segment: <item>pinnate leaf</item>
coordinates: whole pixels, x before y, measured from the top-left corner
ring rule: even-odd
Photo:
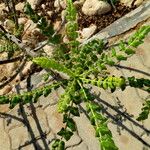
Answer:
[[[74,74],[68,69],[67,68],[56,61],[52,59],[45,57],[37,57],[33,59],[33,62],[39,65],[43,68],[48,69],[53,69],[58,71],[61,72],[68,74],[70,76],[74,76]]]

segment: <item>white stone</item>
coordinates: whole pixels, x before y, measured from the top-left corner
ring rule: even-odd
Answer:
[[[7,85],[2,89],[0,89],[0,95],[4,95],[9,93],[12,89],[13,88],[9,85]]]
[[[15,62],[11,63],[6,64],[6,66],[5,66],[7,70],[8,73],[11,74],[16,70],[16,67],[18,67],[17,62]]]
[[[133,1],[134,0],[121,0],[119,1],[127,6],[131,7],[131,5]],[[135,3],[136,6],[138,6],[145,0],[136,0]]]
[[[111,5],[108,3],[104,1],[94,0],[86,0],[84,4],[83,3],[82,11],[84,14],[90,16],[95,15],[99,15],[104,14],[110,11],[111,9]]]
[[[29,32],[30,30],[30,32],[34,29],[35,29],[37,25],[31,20],[28,20],[25,25],[25,31],[27,28]]]
[[[44,9],[47,7],[45,6],[47,5],[43,4],[40,6]]]
[[[26,23],[24,25],[24,31],[26,31],[22,39],[25,44],[27,42],[28,43],[32,41],[30,40],[31,41],[25,41],[28,40],[30,38],[31,39],[31,36],[31,35],[36,28],[37,25],[31,20],[26,20],[28,21],[25,20]],[[23,20],[22,19],[22,21],[23,21]]]
[[[32,61],[28,61],[26,64],[26,65],[22,71],[22,75],[26,76],[27,75],[28,75],[30,71],[33,64],[33,62]]]
[[[136,6],[139,6],[141,4],[143,4],[141,3],[145,0],[137,0],[135,3]]]
[[[23,2],[24,3],[20,3],[22,2],[18,3],[15,7],[17,11],[23,11],[23,10],[25,3]]]
[[[53,56],[52,55],[54,48],[53,46],[47,45],[43,47],[44,52],[49,56]]]
[[[28,20],[25,25],[25,30],[26,30],[26,28],[28,28],[28,30],[31,30],[31,31],[36,28],[36,24],[32,20]],[[29,27],[29,28],[28,28]]]
[[[9,19],[6,19],[4,23],[4,26],[9,30],[13,30],[11,29],[15,28],[15,25],[13,21]]]
[[[63,42],[66,43],[70,42],[69,41],[69,40],[66,35],[63,37]]]
[[[0,5],[0,15],[1,13],[0,18],[3,17],[1,16],[3,13],[4,8],[5,10],[5,5],[6,4],[2,3]]]
[[[86,0],[78,0],[73,3],[75,7],[79,7],[83,5],[85,1]]]
[[[80,33],[81,35],[81,39],[87,39],[91,37],[93,35],[97,28],[97,26],[93,24],[91,24],[88,28],[84,28]]]
[[[21,24],[26,24],[26,23],[28,19],[24,17],[20,18],[18,18],[18,23]]]
[[[1,113],[5,113],[8,112],[10,109],[9,109],[10,104],[2,104],[2,105],[0,105],[0,111]],[[0,134],[2,135],[1,133]],[[2,147],[0,146],[0,147]],[[1,142],[1,141],[0,142]],[[0,144],[1,145],[1,144]],[[1,149],[1,148],[0,149]]]
[[[19,73],[15,79],[15,83],[16,82],[20,81],[21,77],[24,77],[28,75],[31,69],[31,67],[33,63],[34,62],[31,61],[27,62],[25,67],[24,68],[21,72],[20,75]]]
[[[66,17],[67,13],[64,9],[61,13],[61,18],[62,22],[64,22]]]
[[[66,0],[55,0],[54,5],[54,7],[58,8],[62,8],[65,9],[66,7]]]
[[[29,2],[32,8],[35,9],[37,5],[38,6],[41,2],[43,0],[27,0],[27,2]]]
[[[54,30],[58,30],[59,29],[61,25],[61,21],[56,21],[54,24]]]
[[[47,15],[48,13],[49,17],[53,17],[52,16],[54,12],[52,11],[47,11]]]
[[[3,52],[2,54],[1,52],[0,59],[7,59],[8,55],[8,53],[7,52]],[[3,43],[1,43],[0,45],[1,47]]]

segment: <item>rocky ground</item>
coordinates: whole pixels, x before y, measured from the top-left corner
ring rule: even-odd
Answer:
[[[0,134],[2,138],[0,138],[0,150],[16,150],[20,149],[27,150],[48,150],[53,139],[57,136],[56,134],[63,125],[62,122],[62,116],[57,113],[56,106],[57,101],[61,93],[64,93],[62,88],[55,92],[45,99],[41,98],[36,104],[30,104],[23,106],[17,106],[12,110],[10,110],[8,105],[0,105]],[[123,38],[127,39],[129,35],[133,33],[143,24],[150,24],[150,2],[147,0],[144,4],[142,0],[137,0],[135,4],[140,7],[136,8],[132,6],[132,0],[121,0],[121,3],[116,4],[116,10],[109,4],[105,5],[105,9],[101,7],[102,1],[92,0],[82,0],[80,1],[74,1],[79,13],[79,31],[81,34],[80,40],[84,42],[94,34],[97,33],[94,37],[105,38],[111,38],[109,42],[113,42]],[[109,126],[112,132],[116,143],[120,150],[149,150],[150,148],[149,136],[150,132],[150,127],[149,120],[138,124],[135,119],[140,112],[143,102],[149,95],[142,91],[129,88],[122,94],[118,91],[113,95],[108,92],[100,91],[97,89],[92,89],[96,93],[101,92],[100,101],[106,108],[107,114],[110,120]],[[67,146],[67,150],[99,150],[99,145],[94,136],[94,131],[83,112],[80,118],[74,118],[77,124],[78,131],[71,140],[68,141]],[[149,78],[150,66],[149,56],[150,54],[148,49],[150,45],[149,46],[150,34],[145,40],[145,44],[138,48],[135,56],[128,61],[120,65],[136,68],[146,73],[143,74],[123,69],[119,69],[112,68],[111,73],[115,75],[121,75],[130,76],[135,75],[138,77],[142,77]],[[59,28],[63,17],[63,11],[65,8],[65,1],[39,0],[27,0],[38,13],[46,16],[48,20],[53,22],[56,30]],[[23,23],[25,26],[25,33],[22,39],[23,42],[34,48],[37,44],[46,39],[40,33],[33,22],[23,15],[22,11],[24,4],[24,0],[18,0],[17,3],[16,8],[19,18],[19,23]],[[28,62],[22,72],[24,76],[31,74],[31,83],[35,89],[42,81],[42,77],[45,71],[37,67],[35,72],[31,72],[32,63]],[[23,78],[20,83],[20,75],[18,75],[12,83],[6,86],[0,91],[0,95],[17,92],[17,88],[21,91],[25,91],[27,86],[27,80]],[[0,3],[0,23],[5,26],[9,30],[14,26],[11,22],[8,15],[8,9],[1,0]],[[1,74],[0,77],[1,83],[7,79],[7,76],[11,75],[20,62],[3,65],[0,65]],[[120,117],[120,114],[125,114],[117,121],[112,121],[111,115],[108,115],[109,114]],[[51,55],[50,46],[46,46],[42,49],[49,55]],[[0,53],[0,59],[3,59],[7,57],[6,53]],[[107,102],[117,109],[110,109]],[[96,10],[91,9],[90,13],[89,8],[95,8],[93,4],[97,4]],[[126,13],[130,13],[127,16],[123,17]]]

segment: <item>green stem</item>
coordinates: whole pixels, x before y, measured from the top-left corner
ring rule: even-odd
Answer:
[[[84,93],[84,95],[87,101],[86,103],[89,107],[94,118],[94,123],[95,121],[96,128],[98,128],[98,121],[95,119],[96,117],[92,108],[90,102],[88,102],[88,98],[82,85],[80,81],[78,79],[78,84],[79,84]],[[101,133],[99,131],[99,137],[101,140]]]

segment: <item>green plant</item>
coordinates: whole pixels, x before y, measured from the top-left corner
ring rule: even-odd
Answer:
[[[8,56],[8,60],[9,59],[14,56],[15,52],[20,50],[18,46],[19,45],[17,45],[10,40],[11,39],[6,38],[4,33],[0,32],[0,45],[1,43],[0,48],[0,53],[5,52],[7,52]],[[18,28],[12,28],[11,31],[16,37],[20,37],[22,35],[24,26],[23,25],[19,25]],[[12,23],[13,25],[13,22]]]
[[[66,90],[61,96],[58,103],[58,112],[63,113],[63,123],[66,125],[57,133],[61,138],[56,139],[52,145],[52,150],[65,150],[65,141],[69,140],[76,130],[76,125],[73,116],[80,116],[79,107],[78,107],[80,103],[86,103],[86,111],[95,130],[97,134],[95,134],[99,141],[101,150],[116,150],[118,149],[113,140],[111,132],[107,125],[107,118],[102,114],[103,105],[99,105],[94,101],[95,97],[90,93],[90,89],[86,86],[89,85],[95,86],[114,92],[118,89],[125,90],[127,86],[138,88],[142,89],[150,93],[150,80],[142,78],[138,79],[134,77],[130,77],[126,78],[122,76],[121,77],[111,76],[107,70],[107,66],[113,66],[121,61],[125,61],[135,53],[135,48],[142,44],[145,37],[150,31],[150,26],[144,26],[139,29],[128,41],[123,41],[119,42],[117,46],[113,47],[107,47],[103,40],[95,39],[91,41],[84,45],[80,44],[77,39],[78,37],[78,33],[77,14],[74,6],[73,5],[72,0],[67,0],[66,17],[66,22],[65,29],[68,42],[64,43],[62,39],[61,35],[56,35],[54,31],[53,26],[48,24],[45,18],[38,15],[32,10],[31,6],[27,2],[25,9],[25,13],[36,23],[38,27],[44,35],[48,37],[48,42],[56,45],[55,49],[51,58],[42,56],[33,58],[32,61],[36,64],[46,69],[50,69],[55,74],[56,70],[59,74],[64,73],[67,75],[67,79],[56,80],[54,83],[45,86],[35,90],[18,95],[19,94],[0,96],[0,104],[10,103],[11,109],[20,102],[24,104],[31,101],[36,102],[41,95],[47,96],[51,93],[52,89],[56,89],[62,86]],[[146,101],[142,110],[142,112],[136,120],[142,120],[147,119],[148,115],[150,111],[149,106],[149,101]]]
[[[136,119],[139,121],[145,120],[148,119],[148,115],[150,114],[150,100],[146,100],[144,104],[143,105],[142,112],[140,113],[138,118]]]

